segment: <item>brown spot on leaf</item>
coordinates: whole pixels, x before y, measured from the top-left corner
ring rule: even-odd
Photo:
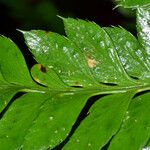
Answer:
[[[41,69],[40,69],[43,73],[47,73],[47,69],[43,66],[41,64]]]
[[[40,64],[38,64],[39,71],[40,69],[43,73],[47,73],[48,69],[47,71],[47,68]]]

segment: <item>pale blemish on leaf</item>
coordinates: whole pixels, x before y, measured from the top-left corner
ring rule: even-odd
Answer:
[[[5,100],[4,105],[7,105],[7,101],[6,102]]]
[[[87,62],[89,67],[92,68],[96,67],[97,63],[98,62],[94,59],[87,57]]]
[[[37,64],[38,69],[40,70],[40,69],[42,65],[41,64]]]

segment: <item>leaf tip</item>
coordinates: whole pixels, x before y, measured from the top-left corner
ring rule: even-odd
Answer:
[[[20,29],[15,29],[19,32],[23,33],[26,32]]]
[[[63,21],[67,19],[66,18],[59,15],[57,15],[57,17],[63,20]]]

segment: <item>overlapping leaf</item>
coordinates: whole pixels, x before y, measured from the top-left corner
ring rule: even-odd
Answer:
[[[77,130],[69,142],[64,148],[65,149],[70,150],[73,146],[75,150],[90,149],[97,150],[101,149],[111,138],[118,130],[122,121],[124,114],[127,109],[131,99],[133,95],[132,91],[131,93],[116,94],[109,96],[104,97],[93,105],[89,112],[89,114]],[[112,105],[113,102],[116,105]]]
[[[143,80],[145,80],[147,77],[149,81],[149,77],[150,68],[149,61],[149,56],[147,52],[141,46],[138,41],[134,36],[124,29],[122,28],[115,27],[111,28],[104,28],[110,36],[113,41],[114,44],[120,59],[125,69],[130,76],[142,79]]]
[[[129,82],[133,82],[129,76],[126,73],[120,62],[119,58],[116,51],[112,41],[109,35],[104,30],[94,23],[88,22],[81,20],[77,20],[70,18],[66,19],[64,19],[64,22],[67,35],[69,39],[73,39],[71,40],[76,43],[81,49],[89,65],[89,67],[93,75],[97,80],[99,82],[107,83],[122,84],[133,84]]]
[[[133,100],[127,112],[126,113],[121,129],[119,131],[112,141],[110,145],[109,150],[121,149],[124,150],[135,150],[142,149],[145,144],[147,144],[148,139],[149,141],[150,133],[150,122],[149,118],[150,102],[149,97],[150,99],[150,93],[146,93],[148,94],[144,94],[134,99]],[[135,136],[136,135],[138,136]]]
[[[149,0],[115,0],[120,2],[119,6],[122,6],[126,8],[136,8],[148,6],[150,5]]]
[[[0,51],[0,105],[0,112],[6,107],[10,100],[16,93],[22,89],[26,89],[26,87],[35,87],[35,83],[32,80],[30,76],[26,65],[23,57],[21,53],[15,44],[10,40],[4,37],[0,37],[0,44],[1,42]]]
[[[23,57],[17,46],[11,41],[8,39],[4,37],[0,37],[1,48],[0,51],[0,70],[3,77],[7,82],[19,85],[30,86],[33,84],[34,84],[30,76],[26,65]]]
[[[41,150],[52,149],[66,139],[73,126],[89,98],[94,95],[111,94],[99,99],[86,111],[87,117],[83,121],[78,123],[79,125],[67,143],[63,148],[66,149],[81,150],[85,149],[98,150],[110,142],[108,149],[112,150],[121,149],[137,150],[145,147],[149,147],[150,131],[150,122],[148,118],[149,110],[149,92],[139,94],[141,92],[150,90],[150,57],[149,33],[150,29],[149,22],[150,11],[147,1],[130,1],[126,0],[120,3],[126,7],[135,7],[140,6],[137,11],[138,40],[124,29],[116,27],[108,28],[102,28],[94,23],[81,20],[76,20],[71,18],[63,19],[67,37],[62,36],[55,33],[36,30],[23,32],[27,44],[38,64],[34,65],[31,70],[31,78],[22,55],[14,43],[4,37],[0,37],[0,109],[2,111],[6,107],[13,96],[20,91],[26,94],[16,99],[5,111],[0,121],[0,148],[4,150],[11,150],[18,149]],[[133,96],[138,93],[134,98]]]

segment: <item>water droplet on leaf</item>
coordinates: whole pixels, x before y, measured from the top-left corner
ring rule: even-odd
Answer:
[[[58,130],[56,130],[53,132],[57,134],[58,132]]]
[[[52,121],[53,120],[53,116],[50,116],[49,119],[50,120]]]
[[[62,130],[65,131],[66,130],[63,126]]]

